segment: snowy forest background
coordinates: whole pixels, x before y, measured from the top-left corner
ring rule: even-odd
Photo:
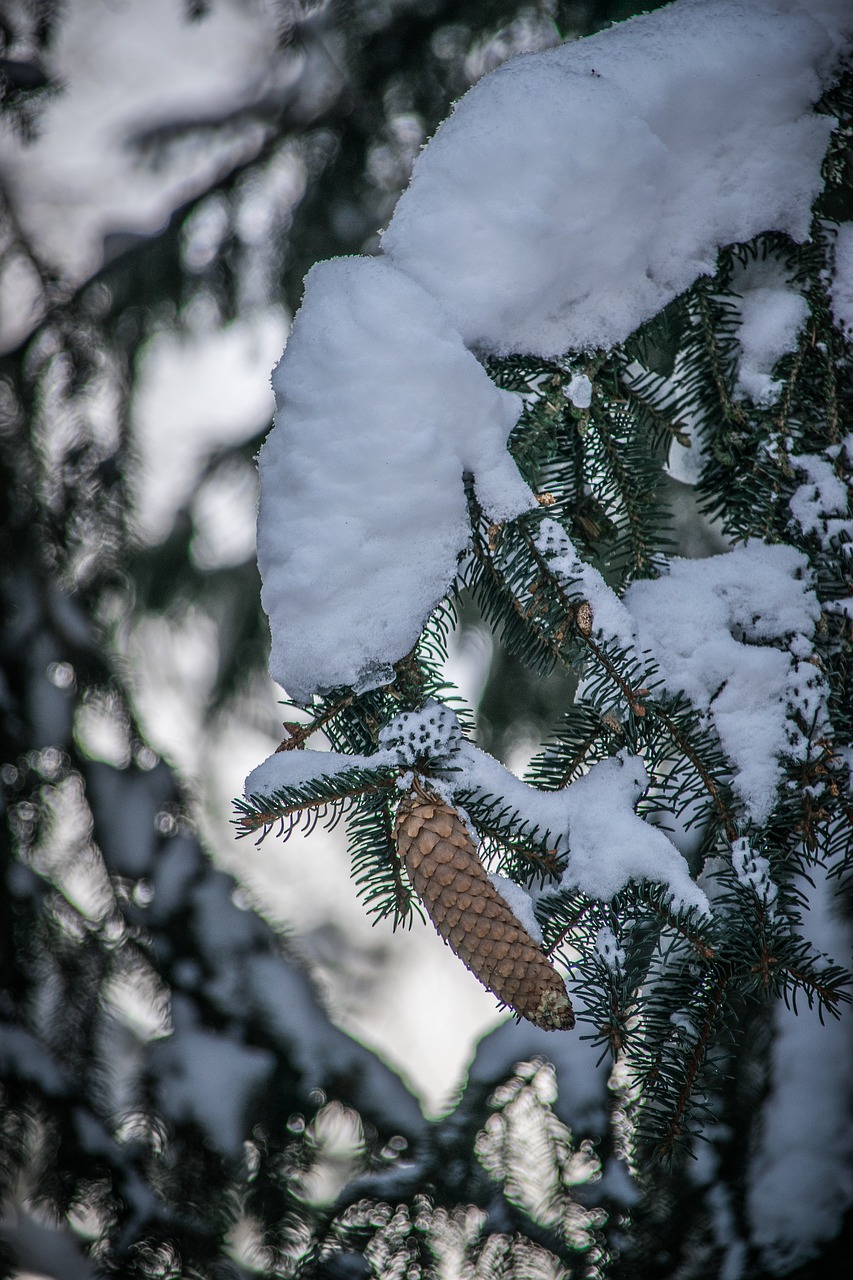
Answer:
[[[0,18],[3,132],[0,144],[0,287],[2,483],[4,890],[0,904],[1,1266],[9,1276],[174,1275],[467,1276],[844,1276],[851,1235],[853,1115],[850,1020],[819,1019],[802,994],[787,1043],[794,1086],[775,1121],[782,1174],[765,1197],[778,1211],[757,1222],[749,1182],[767,1174],[756,1162],[751,1116],[773,1096],[768,1008],[750,1005],[744,1055],[715,1078],[701,1142],[633,1178],[627,1138],[612,1123],[627,1090],[589,1041],[509,1021],[428,927],[373,927],[358,900],[342,831],[236,842],[230,805],[251,769],[281,742],[283,711],[265,673],[269,644],[254,550],[257,454],[274,409],[268,383],[312,263],[339,254],[374,252],[418,152],[459,94],[514,53],[586,35],[635,11],[621,3],[181,3],[7,3]],[[533,672],[466,599],[442,669],[477,713],[477,743],[520,772],[571,701],[563,681]],[[690,487],[670,471],[659,479],[674,513],[678,554],[705,557],[726,547],[719,523],[699,515]],[[819,945],[849,964],[849,881],[843,877],[844,835],[825,856],[842,914],[820,919]],[[849,116],[834,146],[835,181],[826,221],[850,222]],[[850,351],[838,386],[842,419],[850,404]],[[766,386],[772,369],[755,369],[752,384]]]

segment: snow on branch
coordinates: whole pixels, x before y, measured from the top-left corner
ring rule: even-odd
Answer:
[[[808,236],[811,206],[821,186],[821,164],[834,121],[810,110],[831,76],[840,36],[853,25],[846,0],[793,4],[772,0],[681,0],[590,37],[512,59],[469,90],[420,157],[381,244],[386,254],[440,300],[468,344],[501,354],[515,352],[548,355],[620,343],[698,278],[715,270],[717,249],[774,228],[801,242]]]
[[[353,258],[320,263],[308,274],[304,300],[283,358],[272,375],[277,405],[276,424],[260,454],[261,491],[258,530],[258,555],[272,634],[271,673],[298,702],[338,685],[367,688],[393,680],[391,665],[413,647],[431,611],[447,591],[470,535],[463,476],[473,472],[479,501],[494,520],[512,519],[535,503],[504,446],[522,408],[519,397],[496,388],[426,291],[384,261]]]
[[[625,752],[597,764],[569,788],[545,792],[520,780],[494,758],[461,737],[453,713],[430,702],[422,711],[400,715],[388,726],[383,738],[389,744],[368,757],[316,751],[278,752],[253,771],[246,782],[246,797],[263,813],[265,796],[271,807],[302,796],[306,807],[314,802],[309,783],[317,783],[317,794],[353,769],[362,777],[376,778],[380,771],[396,767],[403,789],[411,777],[411,767],[429,753],[429,788],[459,807],[482,805],[491,813],[494,798],[499,797],[498,809],[513,816],[513,825],[526,833],[531,843],[545,839],[568,861],[560,887],[578,890],[596,899],[609,900],[630,882],[650,881],[664,886],[674,909],[708,911],[707,898],[692,880],[685,859],[664,833],[636,814],[637,802],[650,780],[642,760]],[[432,717],[443,722],[444,735],[425,739],[423,723]],[[323,802],[336,803],[332,784]],[[268,826],[279,819],[275,814],[266,819]]]
[[[686,695],[694,709],[712,724],[733,767],[732,785],[748,819],[760,823],[766,821],[774,804],[782,772],[781,756],[807,761],[810,743],[825,718],[826,686],[814,659],[812,638],[821,610],[810,580],[807,556],[792,547],[752,540],[726,554],[704,559],[672,559],[660,578],[633,582],[621,602],[595,569],[581,561],[564,530],[552,520],[541,521],[538,544],[552,572],[591,604],[593,635],[634,653],[639,664],[653,662],[652,679],[672,695]],[[579,686],[579,700],[589,696],[589,679]]]
[[[337,259],[314,267],[283,359],[273,375],[277,423],[262,450],[258,553],[272,635],[271,673],[298,702],[340,685],[367,690],[393,680],[393,665],[411,650],[429,613],[448,591],[471,536],[462,478],[472,475],[479,504],[491,521],[505,521],[530,508],[534,499],[504,447],[522,406],[519,398],[495,387],[469,349],[550,355],[617,344],[702,275],[714,272],[717,248],[772,228],[804,240],[833,120],[811,110],[830,78],[853,22],[847,0],[682,0],[585,39],[512,59],[468,92],[422,154],[382,242],[384,259]]]
[[[768,820],[782,775],[781,755],[807,761],[811,742],[825,717],[826,686],[814,659],[812,637],[821,609],[809,579],[807,557],[794,548],[752,540],[728,553],[703,560],[673,559],[661,579],[634,582],[625,594],[625,604],[637,624],[640,646],[654,655],[667,690],[686,694],[697,711],[711,720],[733,768],[732,786],[744,806],[745,816],[758,824]]]

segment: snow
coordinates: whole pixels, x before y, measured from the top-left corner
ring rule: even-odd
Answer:
[[[637,816],[634,807],[650,781],[642,760],[623,752],[617,757],[599,762],[565,791],[568,812],[569,864],[562,877],[561,888],[580,890],[590,896],[608,900],[630,882],[652,881],[666,885],[673,908],[695,908],[707,914],[708,906],[704,893],[691,880],[686,860],[663,832]]]
[[[777,885],[772,880],[770,865],[768,859],[754,851],[746,837],[740,837],[732,843],[732,864],[738,880],[742,885],[751,889],[765,906],[772,908],[778,893]]]
[[[784,1275],[800,1266],[838,1233],[845,1212],[853,1202],[853,1122],[851,1118],[850,1063],[853,1052],[853,1025],[846,1010],[839,1020],[826,1016],[821,1024],[815,1009],[809,1009],[801,995],[797,1014],[780,1000],[776,1004],[771,1090],[764,1107],[761,1142],[753,1159],[747,1203],[752,1238],[771,1274]],[[823,867],[810,871],[813,888],[803,880],[800,885],[810,904],[804,916],[804,932],[815,947],[841,964],[850,956],[851,928],[836,913],[831,884]]]
[[[548,832],[556,847],[568,853],[568,864],[560,887],[577,889],[594,898],[609,900],[630,881],[650,880],[667,885],[673,904],[707,911],[707,900],[690,877],[687,863],[663,832],[636,815],[636,803],[650,779],[641,760],[624,752],[618,756],[595,764],[588,773],[563,790],[546,792],[522,782],[489,755],[464,741],[454,762],[455,772],[446,774],[454,791],[472,790],[484,796],[499,796],[532,828],[537,827],[541,836]]]
[[[439,757],[430,761],[435,774],[430,783],[452,803],[472,792],[484,798],[496,796],[519,813],[520,819],[542,836],[548,833],[557,848],[568,854],[568,866],[561,885],[607,901],[631,880],[650,880],[667,885],[673,904],[707,910],[707,898],[691,879],[685,859],[663,832],[636,815],[636,802],[650,781],[642,761],[625,753],[594,765],[587,774],[565,789],[548,792],[526,784],[487,753],[460,736],[448,735]],[[246,779],[246,796],[270,794],[282,787],[332,775],[344,768],[399,767],[404,763],[395,750],[383,749],[368,757],[307,750],[275,753]],[[507,880],[498,890],[529,930],[532,907],[528,894]],[[417,723],[419,712],[410,717]]]
[[[571,378],[568,385],[565,389],[565,394],[575,408],[586,409],[590,407],[592,400],[592,383],[588,376],[584,374],[574,373]]]
[[[793,548],[753,540],[725,554],[701,559],[672,558],[659,578],[633,582],[621,602],[596,569],[580,560],[567,534],[554,520],[542,520],[536,545],[571,593],[591,603],[593,635],[614,644],[647,669],[648,678],[673,693],[683,693],[711,721],[734,768],[733,785],[748,818],[763,823],[772,808],[781,774],[781,753],[804,759],[809,744],[792,717],[798,711],[809,725],[822,715],[824,686],[818,669],[813,665],[811,637],[821,609],[809,582],[807,557]],[[835,474],[830,501],[837,502],[847,492]],[[587,696],[588,677],[579,684],[578,698]],[[821,490],[829,504],[829,482]],[[657,670],[648,674],[651,661]]]
[[[278,751],[260,764],[247,776],[244,792],[246,796],[270,796],[283,788],[298,787],[322,777],[332,778],[339,773],[355,769],[392,768],[400,763],[400,755],[396,749],[383,749],[370,756],[307,749]]]
[[[781,775],[780,753],[805,759],[809,744],[791,717],[798,710],[812,724],[822,705],[823,685],[819,670],[808,661],[813,649],[810,640],[821,609],[807,577],[808,559],[793,547],[751,540],[726,554],[702,560],[673,559],[662,578],[632,583],[623,601],[636,622],[639,648],[649,651],[659,663],[659,674],[670,693],[684,692],[695,708],[710,718],[734,767],[733,786],[749,819],[762,824],[771,813]]]
[[[791,455],[790,461],[793,468],[807,477],[806,482],[797,487],[788,504],[794,520],[805,535],[816,535],[822,546],[826,548],[832,540],[845,531],[853,536],[853,521],[847,519],[849,488],[836,472],[829,457],[811,454]]]
[[[808,235],[811,205],[821,186],[820,167],[833,122],[810,109],[829,80],[841,38],[853,25],[845,0],[814,5],[783,0],[681,0],[580,41],[510,59],[466,94],[416,161],[411,181],[381,241],[384,252],[439,300],[469,346],[499,353],[532,352],[547,356],[618,343],[701,276],[714,272],[717,248],[775,228],[801,241]]]
[[[493,873],[488,876],[491,884],[532,938],[537,942],[542,943],[542,935],[541,928],[535,916],[532,898],[522,887],[515,882],[503,876]]]
[[[634,623],[629,612],[598,570],[581,560],[574,546],[562,526],[550,518],[545,518],[540,523],[535,542],[537,548],[548,563],[550,569],[570,590],[589,603],[592,613],[592,634],[614,641],[623,649],[632,649],[635,639]]]
[[[849,338],[853,339],[853,222],[844,222],[838,226],[836,235],[834,271],[830,286],[830,291],[833,315],[836,323]]]
[[[317,264],[307,276],[304,300],[283,357],[272,376],[277,405],[276,424],[262,449],[258,555],[263,582],[262,598],[272,630],[271,673],[297,702],[342,683],[363,689],[392,680],[390,665],[413,647],[429,614],[448,590],[470,536],[462,474],[473,472],[478,499],[492,520],[507,520],[535,503],[504,446],[521,410],[521,399],[494,386],[429,294],[385,261],[351,257]]]
[[[380,747],[388,751],[393,751],[400,763],[415,764],[421,756],[436,759],[452,754],[461,739],[461,731],[457,717],[451,709],[429,698],[420,710],[401,714],[393,719],[380,731],[379,738]]]
[[[795,350],[799,334],[809,314],[808,301],[792,284],[782,262],[772,257],[750,260],[734,271],[730,289],[738,296],[737,309],[739,322],[736,334],[741,352],[734,395],[748,398],[758,405],[767,406],[777,402],[783,383],[772,378],[773,368],[782,356]]]

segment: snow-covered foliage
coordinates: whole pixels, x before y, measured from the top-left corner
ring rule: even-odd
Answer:
[[[798,454],[791,457],[791,464],[797,472],[805,475],[806,481],[798,486],[790,498],[789,509],[794,520],[804,534],[815,535],[825,547],[841,535],[853,533],[853,522],[847,517],[849,489],[833,467],[833,454],[837,457],[840,449],[828,450],[825,456],[810,454]],[[853,442],[853,437],[848,436],[841,447],[849,450]]]
[[[403,744],[381,749],[368,756],[321,752],[278,752],[255,769],[246,781],[246,798],[274,800],[277,794],[312,781],[332,784],[344,769],[370,770],[410,764],[425,756],[420,746],[438,745],[430,757],[433,782],[438,781],[444,794],[454,800],[500,798],[529,832],[546,836],[557,851],[566,853],[568,862],[560,886],[579,889],[591,897],[608,901],[632,880],[649,880],[664,885],[669,901],[682,908],[708,909],[705,896],[692,880],[683,857],[661,830],[644,822],[635,812],[637,800],[650,781],[641,759],[625,754],[600,762],[571,787],[551,793],[524,783],[492,757],[462,738],[447,708],[442,709],[446,731],[436,736],[429,720],[440,720],[435,708],[428,705],[425,711],[399,716],[390,725],[392,741]]]
[[[392,680],[391,664],[412,649],[431,610],[448,589],[469,536],[463,474],[475,475],[478,500],[493,519],[506,521],[534,503],[504,446],[522,408],[517,398],[495,387],[429,294],[385,261],[363,258],[319,263],[308,276],[303,304],[273,382],[277,405],[276,426],[260,453],[261,483],[258,553],[273,640],[271,671],[297,701],[340,684],[366,688]]]
[[[738,296],[737,307],[738,323],[737,338],[741,351],[735,392],[760,404],[772,404],[778,400],[783,383],[772,378],[772,371],[782,356],[795,350],[798,336],[808,317],[808,302],[792,284],[780,263],[772,258],[752,260],[738,267],[730,283],[731,291]]]
[[[842,3],[792,7],[766,0],[684,0],[586,40],[509,60],[467,94],[421,155],[383,240],[385,260],[324,262],[309,274],[302,308],[274,380],[278,409],[275,427],[262,452],[258,552],[272,634],[271,673],[297,701],[341,684],[367,688],[392,679],[391,665],[411,649],[429,613],[447,591],[469,537],[462,474],[472,473],[480,506],[496,522],[516,516],[533,501],[503,449],[521,406],[497,391],[464,347],[550,356],[618,343],[702,275],[713,272],[717,248],[772,228],[805,240],[832,121],[811,111],[835,66],[839,42],[852,22]],[[790,347],[803,320],[803,299],[776,279],[761,283],[755,266],[743,282],[740,385],[744,393],[764,399],[773,394],[769,368]],[[575,380],[568,396],[586,399]]]
[[[651,660],[649,680],[688,698],[693,707],[711,721],[734,768],[733,785],[749,818],[762,823],[770,815],[781,775],[780,756],[800,758],[808,751],[808,736],[824,711],[825,689],[813,659],[812,636],[821,608],[809,582],[807,557],[793,548],[752,540],[726,554],[706,559],[671,559],[661,577],[634,582],[620,600],[595,568],[581,560],[564,530],[551,519],[540,522],[537,546],[571,594],[590,604],[592,633],[632,653],[639,664]],[[825,460],[815,459],[832,478],[825,483],[831,501],[846,500],[846,489]],[[809,728],[806,733],[796,727],[798,715]],[[586,696],[583,683],[578,697]]]
[[[105,1271],[135,1280],[176,1274],[582,1276],[587,1280],[747,1280],[830,1264],[851,1208],[850,881],[853,391],[849,222],[853,12],[844,0],[683,0],[583,41],[561,44],[552,18],[584,7],[543,1],[503,32],[476,34],[439,5],[364,5],[337,31],[338,6],[313,7],[292,43],[291,82],[261,85],[250,132],[265,152],[157,237],[202,329],[259,298],[276,310],[326,234],[331,258],[310,271],[292,336],[274,376],[276,427],[261,451],[260,561],[277,675],[295,704],[278,750],[249,774],[236,825],[255,837],[344,820],[357,896],[378,925],[373,964],[412,954],[419,904],[486,987],[534,1022],[506,1022],[482,1041],[448,1114],[429,1121],[401,1075],[345,1029],[353,1012],[332,990],[330,1019],[303,965],[263,918],[276,907],[209,862],[194,832],[209,806],[184,804],[172,771],[145,742],[124,667],[102,638],[105,624],[121,642],[124,572],[185,607],[184,569],[230,636],[231,686],[244,685],[261,632],[254,565],[212,551],[236,427],[222,427],[200,499],[165,544],[131,548],[123,468],[136,443],[121,434],[141,340],[176,310],[175,275],[142,244],[57,308],[57,283],[31,260],[46,320],[0,370],[2,484],[12,516],[0,586],[0,707],[11,746],[0,764],[13,850],[1,852],[0,946],[12,972],[0,999],[1,1189],[0,1229],[18,1271],[86,1275],[83,1258],[48,1262],[67,1224]],[[409,97],[406,74],[363,79],[388,123],[366,142],[364,174],[384,195],[331,193],[339,118],[364,119],[349,88],[323,124],[336,55],[355,85],[362,56],[389,61],[424,29],[425,74]],[[348,939],[314,925],[327,848],[321,840],[281,851],[280,876],[300,857],[310,891],[287,890],[306,946],[361,984]],[[531,50],[482,78],[426,146],[394,216],[394,185],[439,117],[423,108],[422,85],[448,57],[471,79],[517,48]],[[456,689],[450,629],[475,620],[493,662],[479,708]],[[456,993],[419,971],[405,991],[407,1026],[444,1020]],[[510,733],[521,722],[542,740],[521,777]],[[3,197],[4,271],[23,251]],[[122,309],[137,273],[157,303]],[[372,997],[392,1025],[399,1007],[379,984]],[[182,423],[180,404],[164,399],[162,432]],[[311,222],[310,250],[278,233]],[[548,999],[513,1000],[521,982]]]
[[[663,684],[672,692],[684,692],[696,709],[712,720],[724,750],[735,767],[733,786],[749,819],[762,824],[770,815],[781,777],[780,757],[807,758],[815,726],[821,723],[826,691],[818,668],[813,665],[812,635],[820,614],[820,604],[809,584],[807,556],[791,547],[752,540],[726,554],[706,560],[673,559],[660,579],[634,582],[625,594],[625,604],[636,622],[640,647],[654,654]]]
[[[511,59],[466,94],[421,154],[374,259],[338,259],[313,268],[285,355],[274,373],[277,422],[262,452],[258,551],[273,639],[272,673],[315,719],[248,777],[239,821],[252,832],[354,810],[354,875],[373,913],[409,921],[414,905],[393,836],[398,797],[420,787],[456,811],[500,894],[548,957],[568,960],[582,1016],[622,1065],[635,1141],[670,1153],[733,993],[787,995],[793,987],[836,1012],[845,976],[791,929],[804,848],[830,862],[844,846],[844,817],[830,817],[848,730],[838,720],[847,609],[849,453],[834,379],[847,312],[848,238],[813,215],[828,173],[842,183],[832,114],[815,109],[853,36],[853,12],[836,0],[811,5],[765,0],[683,0],[588,38]],[[475,744],[443,701],[440,660],[451,594],[467,590],[512,652],[537,671],[559,670],[571,682],[572,705],[523,781]],[[667,461],[721,521],[714,554],[674,557],[666,543],[660,493]],[[733,1270],[746,1249],[722,1238],[734,1215],[726,1189],[713,1190],[712,1228]],[[297,750],[316,728],[326,732],[332,751]]]
[[[396,752],[400,763],[415,764],[419,758],[437,759],[454,754],[461,741],[461,729],[454,711],[429,698],[422,709],[412,712],[404,712],[394,718],[380,731],[379,740],[380,748]]]
[[[805,240],[832,122],[810,110],[834,68],[838,39],[851,21],[843,3],[792,4],[763,0],[684,0],[584,40],[508,61],[467,94],[418,159],[409,190],[402,196],[381,245],[392,261],[436,296],[470,345],[503,354],[523,352],[549,356],[619,343],[702,274],[714,272],[717,246],[745,240],[770,227]]]

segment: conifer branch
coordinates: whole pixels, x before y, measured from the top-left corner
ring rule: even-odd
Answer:
[[[723,823],[727,838],[730,843],[737,839],[738,829],[733,816],[721,796],[719,788],[689,741],[680,731],[672,719],[658,704],[653,704],[654,717],[665,726],[672,740],[680,749],[693,766],[715,806]]]
[[[816,340],[816,326],[813,322],[805,328],[798,339],[794,357],[787,375],[779,402],[779,408],[773,419],[774,428],[781,433],[787,431],[792,407],[800,376],[802,372],[807,350],[814,348]]]
[[[305,821],[308,832],[332,810],[332,825],[336,824],[345,808],[364,796],[392,791],[396,784],[396,775],[390,777],[372,775],[363,770],[349,770],[346,774],[317,779],[315,783],[287,789],[265,796],[250,795],[233,803],[239,814],[234,820],[238,838],[262,830],[261,841],[279,824],[278,836],[285,840]]]
[[[634,489],[623,459],[623,448],[614,441],[610,423],[606,412],[598,412],[593,416],[592,424],[601,444],[604,456],[616,483],[622,504],[631,532],[632,566],[635,571],[642,571],[648,564],[648,549]]]
[[[588,735],[576,750],[557,782],[555,789],[562,790],[570,784],[576,771],[583,762],[587,754],[600,740],[600,732]]]
[[[716,958],[717,949],[697,931],[689,926],[690,917],[684,917],[669,910],[661,900],[659,888],[651,882],[645,880],[633,887],[634,897],[658,917],[665,925],[687,941],[704,961],[710,961]]]
[[[332,720],[353,703],[355,696],[352,692],[340,698],[324,710],[310,722],[304,725],[296,722],[285,722],[284,726],[289,736],[277,748],[278,752],[302,748],[304,744],[313,734],[326,726]]]
[[[573,633],[593,655],[598,663],[619,688],[632,712],[640,717],[646,713],[639,696],[645,690],[634,690],[623,678],[607,656],[591,635],[586,635],[578,628],[576,620],[577,608],[567,595],[560,579],[555,574],[537,546],[525,523],[521,520],[519,526],[521,537],[540,571],[550,584],[554,597],[559,600],[565,612],[566,621],[572,625]],[[557,644],[554,648],[555,656],[562,665],[568,665],[562,647]]]
[[[742,406],[732,400],[730,390],[730,380],[724,367],[718,344],[709,298],[711,286],[706,280],[699,280],[696,285],[694,291],[700,318],[700,328],[712,378],[724,419],[739,427],[746,427],[748,419]]]
[[[660,1160],[671,1158],[679,1138],[683,1136],[685,1116],[692,1099],[697,1076],[706,1056],[715,1024],[722,1008],[728,987],[734,972],[734,966],[728,963],[723,968],[711,992],[703,1020],[686,1063],[682,1084],[675,1106],[667,1123],[665,1137],[657,1144],[656,1155]]]
[[[620,380],[620,391],[629,403],[633,402],[638,410],[647,415],[654,423],[658,430],[674,439],[684,447],[691,447],[691,438],[686,426],[676,417],[671,417],[654,403],[651,399],[644,395],[638,387],[632,385],[631,381],[623,376]]]
[[[589,913],[595,905],[591,900],[587,900],[577,907],[574,913],[566,923],[562,925],[552,941],[542,946],[546,955],[553,957],[567,940],[585,915]]]

